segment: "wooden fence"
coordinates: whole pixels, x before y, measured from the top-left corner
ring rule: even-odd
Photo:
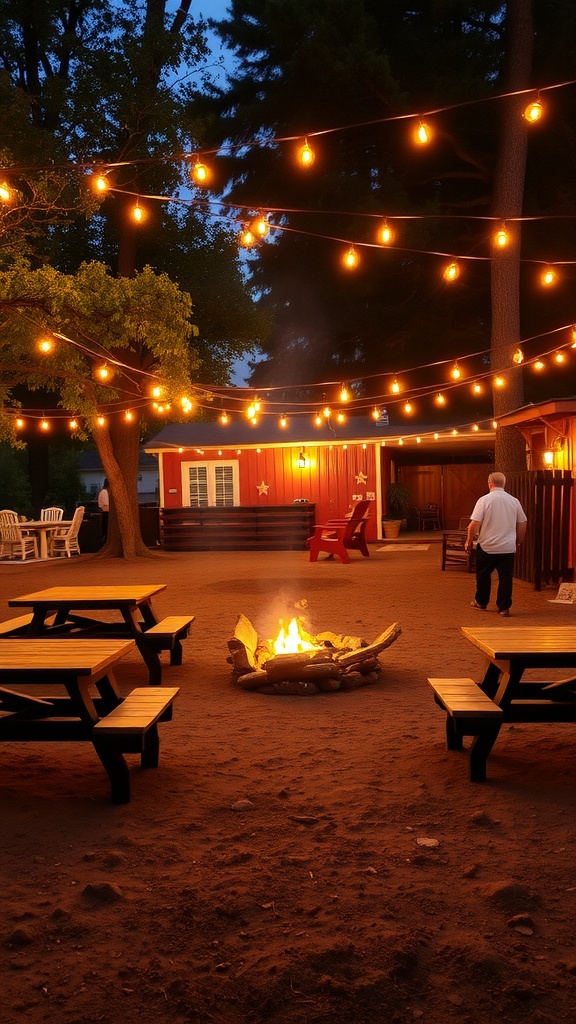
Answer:
[[[570,471],[532,471],[507,474],[506,489],[520,501],[528,517],[528,528],[526,540],[517,553],[515,563],[515,577],[533,583],[536,591],[548,584],[558,584],[573,578],[573,566],[571,560],[571,504],[574,482]]]

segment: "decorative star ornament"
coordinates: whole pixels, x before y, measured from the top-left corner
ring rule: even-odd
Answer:
[[[355,477],[356,483],[359,485],[364,485],[367,481],[367,475],[362,472],[359,472]]]
[[[257,490],[259,495],[268,495],[269,485],[265,483],[262,481],[260,485],[257,485]]]

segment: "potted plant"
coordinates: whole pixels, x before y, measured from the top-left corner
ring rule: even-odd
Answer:
[[[388,514],[384,517],[383,522],[384,535],[386,538],[398,536],[402,522],[406,517],[412,505],[411,495],[407,488],[402,484],[398,482],[394,482],[390,486],[387,492],[387,502]]]

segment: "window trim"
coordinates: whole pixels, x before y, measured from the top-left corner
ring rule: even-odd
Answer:
[[[233,506],[240,505],[239,496],[240,492],[239,483],[239,460],[219,460],[196,460],[181,463],[181,473],[182,503],[183,507],[207,507],[205,506],[191,506],[189,479],[189,471],[191,467],[206,468],[208,497],[208,507],[233,507],[231,506],[216,506],[216,476],[215,471],[216,467],[230,467],[232,471]]]

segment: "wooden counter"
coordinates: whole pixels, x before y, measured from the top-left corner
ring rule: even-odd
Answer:
[[[176,508],[162,508],[161,513],[161,545],[166,550],[289,550],[306,550],[306,541],[313,531],[315,519],[315,503],[294,503],[286,505],[279,505]]]

